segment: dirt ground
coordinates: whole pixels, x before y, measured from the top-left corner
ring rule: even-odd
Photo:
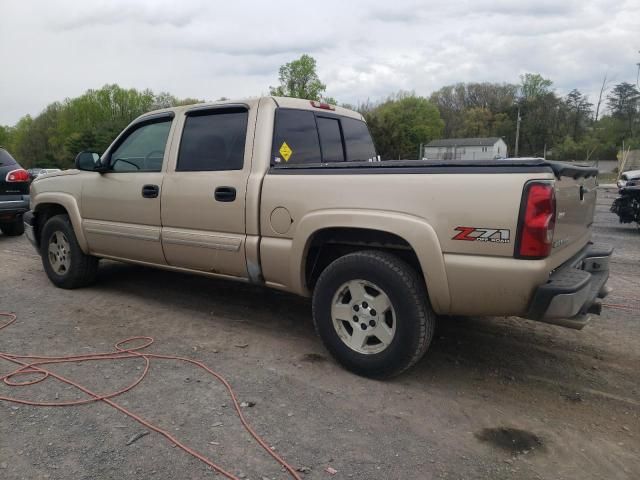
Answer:
[[[341,369],[329,358],[312,329],[310,302],[287,294],[233,283],[103,261],[96,286],[74,292],[57,289],[48,282],[38,258],[26,238],[0,237],[0,310],[17,312],[18,321],[0,332],[0,351],[25,354],[56,355],[110,351],[119,340],[139,334],[155,337],[149,351],[197,358],[228,378],[242,400],[256,404],[243,410],[252,424],[292,465],[309,469],[303,478],[370,479],[505,479],[640,479],[640,230],[620,223],[608,210],[614,191],[600,191],[594,239],[616,246],[609,284],[615,291],[606,301],[625,308],[608,308],[581,332],[513,318],[471,318],[442,320],[428,354],[413,370],[395,380],[382,382],[359,378]],[[153,431],[127,446],[128,440],[147,429],[104,403],[62,408],[22,406],[0,401],[0,479],[203,479],[217,477],[210,469]],[[188,365],[156,359],[143,383],[115,400],[162,427],[235,474],[252,480],[287,479],[278,464],[245,434],[221,385]],[[109,363],[68,364],[51,368],[101,392],[117,390],[140,374],[141,360],[123,360]],[[75,391],[50,378],[37,385],[16,389],[0,384],[0,394],[52,401],[79,398]],[[0,359],[0,375],[14,368]],[[338,471],[333,477],[325,471],[328,466]]]

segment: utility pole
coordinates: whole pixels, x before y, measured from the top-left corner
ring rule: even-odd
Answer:
[[[639,84],[640,76],[640,63],[638,63],[636,64],[638,68],[637,75],[636,84],[639,89],[640,89],[640,82]],[[640,51],[637,52],[640,53]]]
[[[519,146],[519,136],[521,119],[520,112],[520,107],[518,107],[517,116],[517,126],[515,144],[515,151],[514,156],[518,158]]]

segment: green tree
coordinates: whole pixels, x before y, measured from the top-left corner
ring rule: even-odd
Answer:
[[[521,81],[520,88],[520,96],[525,101],[533,100],[539,97],[544,96],[550,93],[553,83],[551,80],[543,78],[540,74],[526,73],[520,76]]]
[[[542,156],[545,150],[551,148],[554,144],[556,139],[562,138],[563,133],[561,128],[563,118],[561,109],[562,101],[552,90],[553,82],[543,77],[539,74],[527,73],[521,76],[521,82],[519,90],[520,95],[518,103],[522,120],[520,131],[520,155]]]
[[[465,126],[465,119],[472,109],[481,108],[489,111],[495,119],[491,127],[490,136],[503,136],[505,129],[504,117],[513,116],[513,125],[515,125],[515,112],[511,113],[519,87],[515,84],[482,82],[484,83],[460,83],[443,87],[430,96],[431,102],[438,107],[441,116],[445,123],[444,136],[450,138],[466,136],[468,125]],[[500,129],[503,133],[497,134],[495,129]],[[496,125],[496,120],[500,125]]]
[[[152,105],[152,110],[181,106],[195,104],[205,102],[202,100],[191,98],[179,99],[173,95],[167,92],[161,92],[154,95],[154,99]],[[225,97],[222,97],[217,100],[229,100]]]
[[[37,117],[25,116],[10,130],[6,146],[23,166],[57,167],[66,168],[71,166],[76,155],[80,150],[104,151],[123,128],[138,116],[153,109],[201,102],[195,99],[179,99],[168,93],[155,94],[149,90],[124,89],[116,85],[106,85],[100,89],[87,91],[81,96],[50,104]]]
[[[0,125],[0,147],[3,147],[8,148],[11,142],[12,131],[11,127],[5,126]]]
[[[321,82],[316,72],[316,60],[309,55],[303,54],[300,58],[281,66],[279,70],[279,79],[280,85],[276,87],[270,87],[270,95],[300,98],[312,100],[321,100],[326,89],[326,85]],[[330,99],[334,102],[336,100]]]
[[[633,136],[635,124],[639,122],[640,106],[640,93],[634,85],[626,82],[622,82],[614,87],[607,98],[607,104],[611,111],[611,116],[625,123],[626,135]]]
[[[379,154],[385,159],[406,159],[417,158],[420,143],[426,143],[441,136],[444,126],[437,107],[426,98],[417,96],[412,93],[402,92],[391,97],[379,105],[368,109],[364,113]]]
[[[486,137],[491,135],[492,128],[493,114],[488,108],[482,107],[474,107],[467,110],[464,117],[463,126],[460,137]]]
[[[577,89],[573,89],[565,98],[565,105],[568,110],[568,125],[571,130],[571,134],[574,141],[578,141],[586,129],[591,120],[592,109],[593,105],[587,100],[589,99]]]
[[[33,165],[29,161],[34,157],[34,153],[30,139],[30,133],[33,122],[33,118],[29,115],[26,115],[20,119],[13,128],[11,142],[8,146],[8,149],[17,161],[21,163],[23,167],[29,167]]]

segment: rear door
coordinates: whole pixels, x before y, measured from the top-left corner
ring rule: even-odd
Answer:
[[[162,244],[168,265],[245,278],[248,277],[245,253],[246,230],[245,225],[245,212],[247,183],[251,167],[252,140],[257,108],[251,108],[247,105],[227,104],[204,108],[200,107],[186,112],[184,119],[175,163],[165,177],[161,202],[162,218]]]

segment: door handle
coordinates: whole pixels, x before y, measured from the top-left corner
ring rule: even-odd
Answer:
[[[236,198],[236,189],[233,187],[224,186],[222,187],[217,187],[215,190],[214,196],[217,201],[224,202],[233,202]]]
[[[159,194],[159,186],[157,185],[147,184],[142,187],[142,196],[145,198],[157,198]]]

